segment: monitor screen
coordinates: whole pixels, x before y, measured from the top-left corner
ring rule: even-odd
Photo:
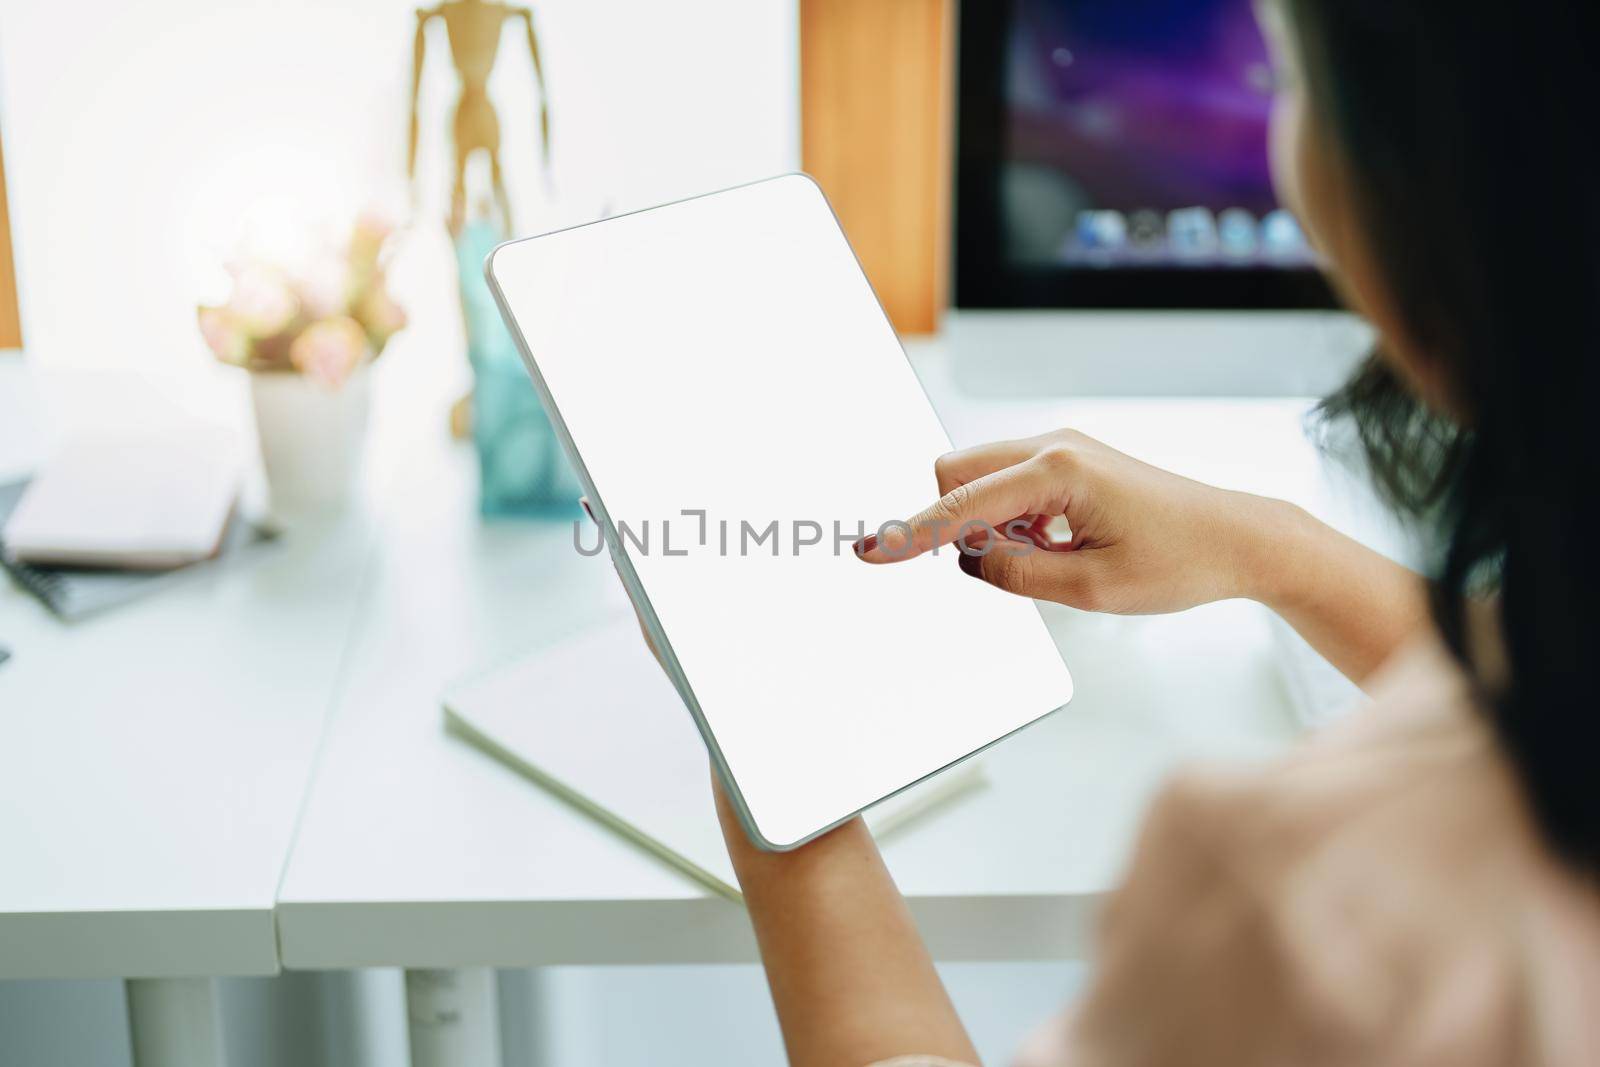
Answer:
[[[1279,206],[1272,188],[1267,148],[1274,76],[1250,0],[1005,0],[963,4],[960,46],[957,303],[976,306],[1269,307],[1327,305],[1327,295],[1316,275],[1317,259],[1292,215]]]

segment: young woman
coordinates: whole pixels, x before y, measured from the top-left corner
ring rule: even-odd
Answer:
[[[1282,74],[1272,142],[1279,191],[1321,249],[1347,302],[1379,328],[1382,351],[1324,411],[1355,422],[1382,490],[1437,531],[1441,559],[1429,580],[1395,566],[1285,504],[1201,486],[1142,464],[1069,430],[955,453],[935,465],[941,496],[893,545],[860,546],[866,563],[891,566],[969,520],[1065,514],[1074,535],[1069,551],[961,555],[963,570],[1006,591],[1105,612],[1163,612],[1233,596],[1265,602],[1372,695],[1371,706],[1267,769],[1183,774],[1154,802],[1127,881],[1105,909],[1093,982],[1075,1013],[1047,1025],[1020,1057],[1030,1067],[1340,1064],[1561,1065],[1600,1064],[1600,783],[1592,744],[1600,557],[1588,544],[1589,494],[1600,487],[1600,436],[1590,419],[1600,396],[1600,130],[1592,111],[1600,96],[1600,4],[1528,0],[1513,7],[1425,0],[1278,0],[1260,10]],[[789,855],[755,851],[723,804],[725,834],[749,905],[790,1057],[797,1066],[977,1060],[870,836],[858,820]]]

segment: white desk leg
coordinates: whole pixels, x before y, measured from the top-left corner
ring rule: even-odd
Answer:
[[[501,1061],[497,990],[494,969],[485,967],[445,969],[408,969],[405,973],[408,1024],[412,1067],[500,1067]]]
[[[225,1058],[215,985],[211,978],[167,978],[163,979],[130,979],[125,982],[129,1017],[133,1064],[137,1067],[225,1067]]]

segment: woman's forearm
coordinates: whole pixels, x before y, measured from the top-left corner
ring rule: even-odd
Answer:
[[[902,1055],[921,1054],[976,1064],[977,1056],[952,1006],[907,909],[862,821],[858,818],[791,853],[765,853],[752,846],[718,788],[718,806],[731,855],[753,923],[791,1064],[795,1067],[852,1067]]]
[[[1428,612],[1426,586],[1421,576],[1327,526],[1303,510],[1281,501],[1254,498],[1257,502],[1243,518],[1247,528],[1240,534],[1247,596],[1260,601],[1283,617],[1307,642],[1354,682],[1363,683],[1394,651],[1427,624]]]

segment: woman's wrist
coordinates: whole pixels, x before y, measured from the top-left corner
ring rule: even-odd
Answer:
[[[1309,645],[1358,685],[1365,683],[1375,669],[1429,622],[1427,585],[1420,575],[1326,525],[1301,508],[1282,501],[1252,498],[1255,502],[1241,509],[1240,532],[1231,540],[1237,547],[1238,595],[1261,602],[1292,626]]]
[[[1312,530],[1319,524],[1299,506],[1282,500],[1239,493],[1241,499],[1234,511],[1235,520],[1232,537],[1235,596],[1256,601],[1280,613],[1294,603],[1300,579],[1307,574]]]
[[[791,879],[806,871],[827,869],[829,855],[840,851],[859,852],[863,840],[871,843],[864,822],[858,817],[798,849],[788,852],[774,853],[760,849],[750,840],[739,817],[721,784],[713,775],[718,815],[727,848],[737,876],[748,893],[752,884],[773,876]]]
[[[791,1062],[799,1067],[876,1062],[914,1053],[974,1064],[978,1058],[941,984],[930,957],[862,819],[858,817],[791,852],[767,853],[752,844],[719,782],[714,785],[720,822],[748,909]]]

